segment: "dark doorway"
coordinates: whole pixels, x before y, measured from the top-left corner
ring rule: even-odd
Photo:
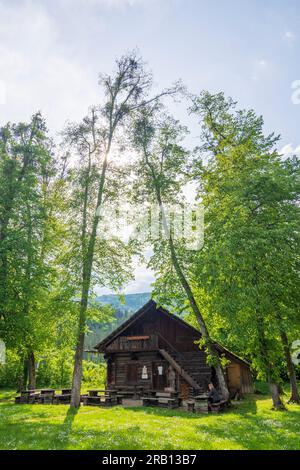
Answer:
[[[166,363],[162,362],[153,362],[152,365],[153,388],[155,390],[164,390],[165,387],[167,387],[167,367]]]
[[[138,379],[138,365],[135,363],[131,364],[127,364],[126,367],[126,382],[129,383],[136,383]]]

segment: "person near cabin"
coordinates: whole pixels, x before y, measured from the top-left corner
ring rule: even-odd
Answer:
[[[213,383],[209,383],[208,386],[209,391],[208,392],[208,406],[210,410],[212,409],[211,405],[217,403],[218,403],[222,400],[221,399],[220,395],[218,391],[214,386]]]

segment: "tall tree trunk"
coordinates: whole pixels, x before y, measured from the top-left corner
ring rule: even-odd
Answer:
[[[147,156],[146,157],[146,162],[150,170],[153,180],[155,188],[157,201],[161,212],[164,231],[168,241],[172,263],[180,283],[186,294],[191,308],[195,316],[199,326],[200,331],[209,355],[213,358],[213,362],[217,377],[220,390],[224,400],[229,400],[229,392],[228,388],[218,353],[211,339],[204,320],[196,301],[189,283],[180,265],[177,255],[171,231],[166,217],[161,195],[159,183],[158,183],[155,172]]]
[[[83,284],[81,298],[77,341],[74,359],[74,365],[72,385],[71,402],[70,406],[76,408],[80,407],[80,396],[82,376],[82,362],[84,350],[84,345],[87,309],[91,279],[97,233],[100,217],[100,212],[102,205],[104,186],[106,176],[108,153],[109,155],[112,137],[111,135],[109,142],[108,148],[106,152],[103,164],[100,182],[98,191],[97,204],[93,222],[92,231],[89,240],[87,250],[86,248],[85,239],[86,227],[83,227],[82,245],[83,249],[83,260],[84,264],[83,271]]]
[[[32,390],[36,388],[36,382],[35,363],[35,357],[33,352],[29,352],[28,357],[28,389]]]
[[[284,352],[290,382],[291,390],[291,396],[289,400],[289,402],[293,402],[299,404],[300,404],[300,397],[297,382],[296,374],[294,365],[292,361],[289,345],[288,339],[285,331],[281,330],[280,334]]]
[[[281,399],[280,394],[280,388],[277,383],[275,383],[269,376],[268,381],[273,403],[273,408],[276,410],[284,410],[286,409]]]
[[[22,368],[18,381],[18,392],[22,391],[20,390],[24,390],[27,388],[28,372],[28,362],[27,358],[26,358],[22,360]]]
[[[214,366],[216,373],[220,390],[224,400],[229,400],[229,392],[228,388],[218,353],[215,347],[213,342],[210,337],[204,320],[195,299],[190,286],[182,270],[178,260],[172,237],[170,234],[169,239],[169,243],[171,255],[172,263],[181,284],[186,294],[193,312],[195,316],[199,326],[200,331],[206,347],[209,354],[213,359]]]
[[[74,366],[72,383],[71,402],[71,407],[78,408],[80,405],[80,397],[82,377],[82,364],[84,349],[85,330],[86,320],[86,315],[88,300],[88,290],[85,285],[83,288],[82,295],[79,320],[77,341],[74,359]]]
[[[268,350],[267,343],[263,327],[263,323],[258,312],[256,312],[258,316],[257,317],[257,327],[259,343],[259,351],[260,357],[264,365],[264,369],[269,387],[273,403],[273,409],[278,410],[285,410],[285,407],[281,399],[280,394],[280,387],[273,378],[273,370],[271,362],[268,355]]]

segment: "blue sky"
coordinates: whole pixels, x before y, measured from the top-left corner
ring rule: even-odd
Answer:
[[[293,150],[300,154],[300,105],[292,102],[292,83],[300,79],[300,0],[114,0],[0,0],[0,125],[9,120],[26,120],[34,111],[41,109],[52,131],[59,131],[67,119],[79,120],[85,113],[89,105],[97,103],[99,96],[97,81],[99,71],[110,72],[114,58],[136,46],[153,71],[158,88],[167,86],[180,77],[192,92],[197,92],[207,89],[213,92],[223,91],[237,100],[241,107],[251,107],[264,116],[266,130],[282,134],[281,146],[287,154]],[[137,280],[128,287],[129,292],[148,290],[152,275],[141,266],[137,271]],[[197,141],[197,126],[190,121],[182,105],[173,110],[185,123],[191,126],[193,140]]]

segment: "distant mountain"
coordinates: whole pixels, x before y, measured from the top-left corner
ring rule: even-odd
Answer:
[[[96,298],[96,301],[102,304],[109,304],[113,306],[115,310],[114,316],[112,322],[102,323],[93,322],[89,324],[90,332],[86,335],[85,342],[85,350],[91,350],[100,341],[112,331],[125,321],[146,303],[148,302],[151,297],[151,293],[147,292],[145,293],[131,294],[127,294],[120,298],[120,296],[111,294],[107,295],[102,295]]]
[[[110,304],[114,307],[123,311],[130,311],[134,312],[143,306],[151,297],[151,293],[147,292],[146,293],[128,294],[124,295],[124,304],[118,295],[103,295],[96,298],[96,300],[100,303],[106,304]]]

